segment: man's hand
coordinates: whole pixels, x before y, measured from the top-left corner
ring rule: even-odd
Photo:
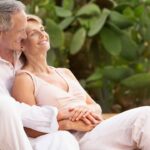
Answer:
[[[67,120],[62,120],[60,121],[59,122],[59,130],[69,130],[80,131],[85,132],[90,131],[96,126],[94,125],[88,125],[84,123],[85,122],[78,120],[80,121],[71,122],[73,121]]]
[[[57,117],[57,119],[58,121],[63,120],[69,119],[71,117],[72,113],[71,112],[75,109],[73,108],[66,108],[59,110]]]

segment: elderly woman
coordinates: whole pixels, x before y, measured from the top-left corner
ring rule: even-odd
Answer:
[[[103,121],[101,115],[101,109],[99,105],[91,98],[81,86],[69,69],[61,68],[55,68],[47,64],[46,60],[47,52],[50,47],[48,34],[45,31],[41,20],[37,17],[29,14],[28,19],[28,24],[26,30],[27,35],[27,39],[22,42],[22,47],[23,53],[25,57],[25,64],[21,71],[17,73],[12,90],[12,94],[18,101],[26,103],[30,105],[51,105],[57,107],[59,111],[62,109],[66,109],[66,114],[62,116],[58,116],[59,128],[61,130],[69,130],[77,139],[80,145],[80,150],[131,150],[136,149],[149,150],[150,144],[150,135],[149,131],[150,119],[150,107],[142,107],[131,110],[120,114],[110,119]]]

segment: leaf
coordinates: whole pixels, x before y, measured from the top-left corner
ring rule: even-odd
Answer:
[[[136,89],[150,87],[150,74],[148,73],[139,73],[141,74],[137,74],[125,79],[121,82],[121,84],[129,88]]]
[[[91,89],[95,88],[99,88],[103,86],[103,84],[101,80],[94,80],[94,81],[87,83],[86,88],[93,88]]]
[[[68,17],[72,15],[72,12],[69,10],[65,9],[62,7],[55,6],[55,9],[57,16],[62,17]]]
[[[109,18],[112,23],[116,25],[120,28],[122,29],[127,28],[133,25],[133,21],[127,17],[115,11],[111,11],[110,16],[110,18]]]
[[[96,18],[98,19],[92,23],[90,29],[88,33],[88,37],[89,35],[90,37],[95,35],[96,34],[101,30],[105,23],[107,18],[110,13],[110,11],[106,9],[105,8],[102,12],[102,14],[98,17],[100,18]]]
[[[137,6],[134,10],[134,12],[137,17],[141,17],[141,16],[144,12],[144,5],[141,5]]]
[[[69,17],[65,18],[61,23],[60,21],[59,27],[63,30],[64,30],[74,21],[75,17]]]
[[[90,82],[95,81],[102,79],[102,70],[101,69],[97,69],[93,72],[95,73],[93,73],[87,78],[86,82]]]
[[[137,48],[138,48],[135,42],[128,36],[124,34],[124,35],[120,37],[122,45],[122,50],[120,54],[122,58],[123,56],[124,59],[131,60],[137,59],[137,55],[138,57],[137,52]]]
[[[70,48],[70,52],[72,55],[77,53],[81,48],[83,45],[85,41],[86,35],[86,30],[83,28],[79,28],[81,29],[78,29],[74,35],[72,40],[71,43]]]
[[[115,11],[120,12],[122,12],[125,8],[129,7],[127,8],[132,7],[132,4],[127,2],[122,2],[124,3],[120,3],[115,7]]]
[[[46,22],[47,29],[50,36],[50,39],[52,47],[56,48],[61,47],[64,41],[64,38],[63,33],[59,26],[52,20],[51,19],[47,19]]]
[[[91,18],[83,18],[79,17],[78,19],[77,17],[77,20],[80,24],[80,26],[85,27],[83,28],[89,29],[90,20],[94,18],[93,17]]]
[[[124,16],[131,20],[132,18],[134,21],[135,17],[134,10],[132,8],[128,7],[127,8],[123,10],[123,16]]]
[[[97,88],[102,87],[103,84],[102,79],[103,75],[102,74],[102,70],[98,68],[86,79],[86,87],[89,88]]]
[[[115,81],[119,81],[131,75],[132,73],[133,75],[133,70],[130,68],[126,66],[106,66],[105,68],[104,66],[103,72],[103,76],[108,79],[111,80]]]
[[[122,30],[117,26],[111,22],[108,21],[107,24],[110,29],[111,29],[120,36],[124,34],[124,31]]]
[[[83,15],[87,16],[100,15],[101,12],[99,7],[97,7],[99,6],[93,3],[89,3],[91,4],[87,4],[82,7],[80,7],[82,8],[78,10],[76,14],[76,16],[83,16]]]
[[[120,37],[112,30],[111,30],[108,28],[104,27],[100,33],[101,40],[104,47],[108,52],[109,53],[114,56],[116,56],[120,54],[122,48],[121,43]]]
[[[150,39],[150,25],[146,26],[148,27],[143,28],[142,32],[143,30],[142,34],[143,38],[145,41],[149,41]]]
[[[62,4],[64,9],[71,10],[73,9],[75,1],[74,3],[74,0],[63,0],[63,4]]]

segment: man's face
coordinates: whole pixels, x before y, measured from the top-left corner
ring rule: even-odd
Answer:
[[[26,38],[26,34],[25,29],[26,29],[27,21],[26,15],[24,11],[23,11],[16,13],[11,16],[12,18],[12,25],[10,30],[5,32],[1,32],[0,37],[0,45],[3,50],[10,50],[17,51],[21,51],[21,41]]]

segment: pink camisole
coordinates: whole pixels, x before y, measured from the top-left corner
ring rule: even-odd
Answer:
[[[63,68],[56,68],[52,67],[61,78],[66,81],[67,84],[69,89],[67,90],[69,91],[64,91],[64,90],[60,88],[55,85],[51,84],[37,76],[26,70],[21,70],[16,73],[18,74],[25,73],[30,76],[33,82],[34,86],[34,97],[35,95],[37,105],[41,106],[44,105],[49,105],[57,107],[59,109],[65,108],[73,106],[86,105],[86,93],[85,91],[79,83],[75,80],[71,79],[68,75],[64,73]]]

